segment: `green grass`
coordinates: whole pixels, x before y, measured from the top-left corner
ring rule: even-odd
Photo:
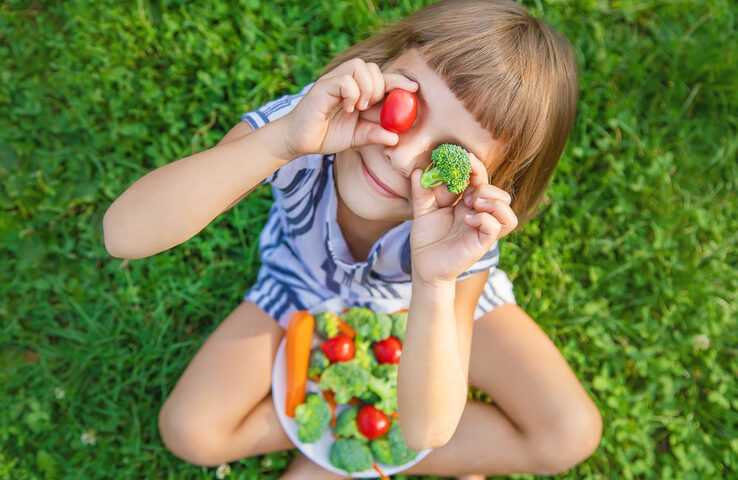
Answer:
[[[182,246],[148,259],[128,262],[110,258],[102,244],[101,219],[108,205],[128,186],[150,169],[213,145],[248,110],[311,81],[330,58],[383,23],[414,11],[416,2],[359,0],[262,2],[253,0],[199,6],[199,2],[26,2],[10,0],[0,6],[0,209],[0,479],[49,478],[215,478],[215,470],[191,466],[174,458],[162,445],[155,426],[159,406],[199,346],[253,282],[258,268],[257,239],[271,199],[265,187]],[[513,277],[518,300],[552,338],[601,409],[606,427],[600,447],[589,460],[556,479],[717,479],[738,477],[738,311],[738,165],[738,69],[735,3],[728,1],[527,1],[531,10],[564,32],[576,47],[582,70],[577,124],[538,218],[504,242],[501,267]],[[293,455],[289,451],[233,462],[231,479],[277,478]],[[711,343],[705,351],[694,347],[695,335],[706,335]],[[83,444],[81,434],[93,430],[96,444]]]

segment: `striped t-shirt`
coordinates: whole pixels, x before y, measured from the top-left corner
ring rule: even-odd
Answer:
[[[261,265],[256,283],[245,295],[245,300],[254,302],[285,327],[293,311],[305,309],[310,310],[331,299],[340,298],[345,304],[367,306],[378,311],[390,312],[408,307],[411,295],[410,220],[393,227],[376,242],[365,261],[355,263],[336,220],[337,200],[332,166],[336,155],[309,154],[291,161],[264,180],[271,185],[274,200],[267,223],[260,235]],[[496,241],[491,249],[458,279],[489,269],[490,274],[476,309],[475,319],[502,303],[515,303],[512,284],[504,272],[496,268],[499,260],[499,249]],[[310,88],[312,83],[297,94],[284,96],[244,115],[242,119],[256,129],[290,112]]]

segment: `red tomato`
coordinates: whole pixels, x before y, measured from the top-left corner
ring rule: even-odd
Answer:
[[[357,426],[359,431],[366,437],[372,440],[380,437],[389,431],[390,425],[388,417],[380,410],[371,405],[367,405],[362,407],[357,416]]]
[[[391,336],[383,340],[374,344],[373,349],[375,356],[380,364],[388,363],[393,364],[398,364],[400,360],[402,349],[402,343],[395,337]]]
[[[402,133],[410,129],[416,117],[417,111],[417,99],[413,93],[402,89],[394,89],[387,95],[380,114],[380,120],[381,124],[385,129],[395,133]]]
[[[327,340],[322,344],[321,348],[324,353],[331,363],[350,361],[354,357],[355,349],[353,341],[345,335],[339,334]]]

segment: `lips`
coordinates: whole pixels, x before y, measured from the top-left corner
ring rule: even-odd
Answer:
[[[381,195],[391,199],[400,198],[402,197],[396,193],[376,178],[366,165],[362,157],[360,158],[362,170],[369,184]]]

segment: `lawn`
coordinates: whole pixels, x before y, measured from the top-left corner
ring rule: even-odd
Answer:
[[[420,2],[359,0],[199,2],[167,1],[7,1],[0,3],[0,113],[0,293],[0,479],[139,478],[215,479],[217,470],[190,466],[171,455],[159,440],[156,422],[159,407],[196,350],[255,280],[258,267],[257,237],[272,199],[265,186],[181,246],[144,260],[124,261],[110,257],[103,246],[101,220],[108,206],[123,190],[149,170],[214,145],[244,112],[313,81],[330,58],[385,23],[416,10]],[[533,13],[567,34],[577,51],[581,72],[580,102],[575,128],[537,218],[502,242],[501,267],[513,278],[518,303],[535,318],[558,347],[603,413],[604,436],[594,456],[556,479],[738,479],[738,194],[738,65],[737,4],[731,1],[583,0],[525,1]],[[277,479],[293,456],[290,450],[231,463],[228,479]]]

